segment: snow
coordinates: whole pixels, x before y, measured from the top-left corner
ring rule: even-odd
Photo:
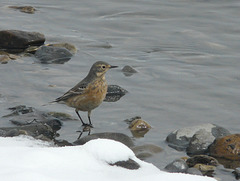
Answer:
[[[0,138],[0,178],[4,181],[51,181],[73,181],[84,180],[91,181],[100,180],[107,181],[118,180],[131,181],[134,179],[141,181],[149,180],[154,181],[164,180],[169,181],[214,181],[215,179],[207,177],[184,174],[163,172],[153,165],[142,161],[135,157],[134,153],[127,147],[121,143],[112,140],[104,139],[99,139],[90,141],[82,146],[55,147],[51,144],[31,138],[24,136],[26,137]],[[140,168],[136,170],[130,170],[116,166],[110,166],[109,163],[114,163],[118,161],[128,160],[129,158],[137,162],[140,166]]]

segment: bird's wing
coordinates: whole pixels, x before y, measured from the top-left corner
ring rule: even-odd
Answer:
[[[83,94],[83,93],[88,85],[88,84],[84,82],[81,82],[79,83],[71,89],[65,93],[65,94],[55,100],[55,102],[58,102],[66,100],[71,97],[74,96]]]

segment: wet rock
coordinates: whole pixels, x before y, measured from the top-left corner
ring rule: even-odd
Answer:
[[[205,129],[200,129],[202,130],[197,131],[190,140],[189,145],[186,150],[188,155],[197,155],[206,153],[210,144],[212,144],[215,139],[211,132],[206,131]]]
[[[191,168],[193,168],[197,169],[204,175],[212,176],[213,172],[215,171],[216,167],[217,166],[219,165],[218,161],[214,158],[206,155],[197,155],[192,157],[191,157],[186,160],[187,165]]]
[[[199,133],[197,134],[202,133],[197,131],[204,130],[206,131],[202,131],[206,137],[207,134],[205,133],[211,133],[207,135],[212,135],[208,140],[208,141],[210,140],[212,136],[216,138],[224,135],[228,135],[231,133],[226,129],[221,127],[214,124],[212,124],[208,123],[208,124],[199,125],[199,126],[188,127],[176,130],[171,133],[167,136],[166,140],[169,146],[177,150],[184,150],[188,147],[191,140],[194,135],[198,132]],[[206,145],[202,144],[204,147],[202,148],[205,148],[205,146]]]
[[[77,52],[77,48],[72,44],[68,43],[64,42],[66,43],[62,43],[50,44],[45,45],[47,46],[60,47],[65,48],[71,52],[73,54],[75,54]]]
[[[124,121],[129,122],[129,127],[131,131],[133,136],[136,137],[144,137],[144,136],[151,128],[151,126],[145,121],[140,118],[142,117],[137,117],[139,116],[129,119],[131,120],[126,120]]]
[[[58,112],[50,112],[46,113],[46,116],[50,116],[61,120],[61,121],[65,121],[72,120],[75,119],[70,115],[66,113]]]
[[[236,179],[239,180],[240,178],[240,172],[239,168],[236,168],[232,173],[234,174]]]
[[[47,114],[43,112],[37,110],[31,107],[28,107],[24,105],[21,105],[9,108],[9,109],[13,112],[9,114],[2,117],[11,117],[10,121],[14,124],[18,126],[32,125],[32,124],[36,125],[37,124],[46,124],[52,128],[54,130],[52,131],[57,131],[61,128],[62,124],[62,122],[58,118],[51,116],[46,116]]]
[[[7,6],[10,8],[20,10],[22,12],[30,14],[34,14],[36,10],[34,7],[30,6]]]
[[[138,163],[131,159],[130,159],[126,161],[119,161],[113,164],[108,164],[112,166],[117,166],[132,170],[135,170],[140,168],[140,165]]]
[[[33,112],[33,108],[32,107],[28,107],[24,105],[20,105],[13,107],[9,108],[7,108],[13,112],[9,114],[2,117],[9,117],[19,115],[25,114]]]
[[[109,139],[121,142],[122,143],[129,147],[135,146],[134,145],[134,144],[130,137],[124,134],[120,133],[109,132],[106,132],[102,133],[97,133],[86,136],[78,140],[73,143],[75,145],[82,145],[91,140],[101,138]]]
[[[146,145],[136,146],[131,148],[132,150],[139,159],[144,160],[146,158],[153,156],[155,154],[162,152],[163,149],[160,147],[156,145],[152,144],[144,144]]]
[[[117,101],[128,92],[128,91],[124,89],[117,85],[108,85],[108,88],[106,96],[104,100],[106,102],[115,102]]]
[[[36,51],[35,56],[40,62],[40,63],[45,64],[52,64],[50,63],[57,64],[62,64],[70,60],[72,56],[73,56],[71,52],[65,48],[60,47],[48,46],[42,46]]]
[[[128,65],[127,65],[123,67],[122,71],[125,76],[130,76],[134,74],[134,73],[138,73],[137,72],[135,69]]]
[[[214,142],[209,148],[210,155],[214,156],[215,157],[221,157],[226,159],[235,160],[240,160],[240,134],[234,134],[226,136],[219,138],[217,138]]]
[[[194,167],[194,165],[199,164],[203,164],[208,165],[215,166],[219,165],[218,161],[214,158],[210,156],[204,155],[197,155],[192,157],[191,157],[186,160],[186,164],[187,163],[189,167]]]
[[[17,53],[22,52],[27,48],[30,46],[38,46],[42,45],[45,41],[45,38],[43,34],[36,32],[29,32],[17,30],[2,30],[4,31],[0,31],[0,49],[2,49],[8,52],[12,52]]]
[[[188,166],[184,160],[180,159],[177,159],[175,160],[166,166],[164,169],[169,172],[174,173],[172,172],[177,173],[186,173],[186,172],[188,168]]]
[[[199,169],[192,167],[193,168],[188,168],[186,172],[186,173],[194,175],[198,175],[202,176],[203,175],[201,171]]]
[[[1,135],[0,136],[5,137],[10,137],[22,135],[28,135],[38,139],[47,140],[51,140],[55,138],[56,134],[56,133],[49,125],[45,124],[34,124],[32,125],[21,126],[15,127],[1,127],[0,130]]]
[[[73,146],[73,144],[68,142],[69,141],[63,140],[58,140],[54,139],[55,146],[56,145],[60,147],[71,146]]]

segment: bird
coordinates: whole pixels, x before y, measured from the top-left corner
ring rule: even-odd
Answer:
[[[65,93],[60,97],[56,98],[52,103],[56,102],[59,103],[63,103],[70,107],[75,108],[75,111],[79,118],[82,123],[82,126],[88,126],[93,127],[91,120],[91,114],[92,110],[98,107],[103,101],[106,96],[108,87],[107,82],[105,78],[105,74],[108,70],[113,68],[117,68],[119,66],[113,66],[103,61],[97,61],[91,67],[89,72],[86,77],[72,88]],[[79,113],[79,111],[83,111],[88,112],[88,118],[89,124],[84,123],[84,122]]]

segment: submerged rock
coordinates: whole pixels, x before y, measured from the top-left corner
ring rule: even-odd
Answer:
[[[232,160],[240,160],[240,134],[233,134],[231,135],[226,136],[219,138],[217,138],[214,142],[209,148],[210,155],[214,156],[215,157],[219,157]]]
[[[86,136],[80,139],[75,141],[73,144],[76,145],[82,145],[88,142],[88,141],[100,138],[104,138],[113,140],[118,141],[124,144],[129,147],[135,146],[134,145],[134,144],[131,138],[128,136],[122,133],[106,132],[102,133],[97,133]]]
[[[36,10],[34,7],[30,6],[7,6],[10,8],[20,10],[22,12],[30,14],[34,14]]]
[[[45,41],[45,38],[43,34],[36,32],[29,32],[17,30],[4,30],[0,31],[0,49],[2,49],[8,52],[12,52],[17,53],[22,52],[27,48],[30,46],[38,46],[42,45]]]
[[[47,46],[42,46],[36,51],[35,56],[42,64],[52,64],[50,63],[58,64],[62,64],[70,60],[72,56],[73,56],[71,52],[65,48],[61,47]]]
[[[131,159],[130,159],[126,161],[119,161],[115,163],[112,164],[112,163],[108,165],[114,166],[117,166],[132,170],[135,170],[140,168],[140,165],[135,161]]]
[[[68,43],[64,42],[66,43],[62,43],[48,44],[46,46],[60,47],[65,48],[71,52],[73,54],[75,54],[77,52],[77,48],[72,44]]]
[[[136,146],[131,148],[132,150],[138,158],[144,160],[146,158],[153,156],[155,154],[162,152],[163,150],[162,148],[156,145],[152,144],[144,144],[146,145]]]
[[[117,101],[127,93],[128,91],[124,89],[117,85],[108,85],[107,93],[105,98],[104,101],[107,102],[115,102]]]
[[[134,74],[134,73],[138,73],[137,72],[135,69],[128,65],[127,65],[123,67],[122,71],[125,76],[130,76]]]
[[[199,135],[200,133],[204,133],[204,135],[203,137],[206,141],[206,143],[202,143],[201,140],[201,138],[199,144],[196,144],[198,148],[195,149],[195,151],[198,150],[204,151],[206,149],[207,145],[207,144],[211,144],[209,140],[213,140],[213,138],[217,138],[225,135],[229,135],[230,133],[228,130],[222,127],[218,126],[217,125],[208,123],[209,124],[205,124],[196,126],[188,127],[176,130],[171,133],[167,136],[166,140],[169,146],[177,150],[185,150],[189,145],[191,140],[196,133],[198,134],[198,137],[200,137]],[[209,136],[209,138],[206,138],[206,136]],[[199,147],[202,146],[201,148]]]
[[[144,137],[144,136],[151,128],[151,126],[145,121],[140,118],[142,117],[137,116],[133,118],[132,118],[129,120],[124,120],[129,123],[129,127],[131,131],[133,136],[136,137]]]

